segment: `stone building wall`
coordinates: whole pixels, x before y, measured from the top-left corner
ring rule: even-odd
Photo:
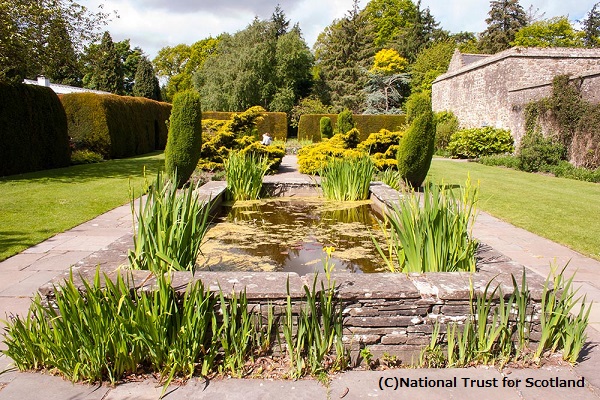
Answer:
[[[517,47],[486,57],[472,58],[470,63],[461,62],[466,56],[456,52],[451,63],[453,67],[449,72],[438,77],[432,85],[432,102],[434,111],[450,110],[457,116],[462,126],[467,128],[485,126],[491,126],[510,130],[517,143],[524,133],[524,106],[529,102],[549,95],[551,90],[551,82],[556,75],[569,74],[575,77],[585,76],[583,88],[584,97],[591,101],[600,101],[600,80],[597,76],[600,71],[600,49],[548,48],[521,48]]]

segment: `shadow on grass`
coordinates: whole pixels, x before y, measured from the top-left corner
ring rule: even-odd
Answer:
[[[123,159],[110,160],[94,164],[77,165],[64,168],[55,169],[40,171],[24,174],[14,175],[0,178],[0,183],[6,182],[17,183],[51,182],[70,183],[80,183],[93,180],[110,178],[123,179],[135,176],[143,176],[145,169],[149,175],[154,175],[158,170],[163,168],[164,162],[163,152],[155,152],[149,154]]]

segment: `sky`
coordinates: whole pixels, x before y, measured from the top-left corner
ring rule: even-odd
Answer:
[[[120,18],[114,18],[105,29],[109,31],[114,41],[130,39],[131,47],[140,47],[152,60],[161,48],[184,43],[190,45],[199,40],[225,32],[234,33],[245,28],[257,16],[261,19],[269,19],[278,3],[292,24],[299,23],[307,44],[312,48],[319,34],[336,19],[343,17],[352,6],[354,0],[174,0],[80,0],[79,4],[84,5],[94,12],[101,3],[104,11],[116,11]],[[479,33],[485,29],[490,3],[486,0],[421,0],[422,8],[430,7],[431,12],[442,28],[453,33],[464,31]],[[521,0],[520,3],[526,11],[531,5],[538,15],[547,18],[559,16],[568,16],[571,21],[581,21],[598,0],[578,0],[574,1],[556,0]],[[365,7],[369,0],[359,0],[360,9]]]

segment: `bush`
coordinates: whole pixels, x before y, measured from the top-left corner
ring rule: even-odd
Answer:
[[[557,165],[552,167],[548,168],[548,172],[552,172],[555,176],[559,177],[591,182],[598,183],[600,182],[600,168],[594,170],[585,168],[578,168],[566,161],[560,161]]]
[[[459,122],[456,116],[450,111],[443,111],[441,112],[435,113],[436,129],[436,134],[435,147],[436,151],[444,151],[447,147],[451,137],[459,128]]]
[[[365,140],[369,134],[378,132],[382,129],[393,131],[399,131],[405,128],[406,115],[379,115],[353,115],[355,126],[361,134],[360,139]],[[298,129],[298,140],[309,140],[316,142],[321,141],[320,128],[320,119],[325,116],[330,118],[335,132],[337,131],[337,116],[334,114],[305,114],[300,117]]]
[[[476,158],[490,155],[512,153],[514,150],[513,138],[508,130],[499,129],[491,127],[483,127],[481,128],[475,128],[459,130],[451,136],[447,149],[453,157],[464,158]]]
[[[491,166],[503,166],[509,168],[518,169],[519,163],[519,158],[513,155],[499,154],[498,155],[484,156],[481,157],[476,161],[484,165]]]
[[[401,140],[399,146],[397,153],[398,170],[403,180],[413,187],[419,187],[425,179],[430,166],[434,151],[435,133],[433,122],[433,113],[430,111],[424,113],[416,118]]]
[[[528,172],[536,172],[548,167],[558,165],[558,163],[566,158],[566,149],[562,144],[553,142],[551,138],[544,138],[540,132],[536,131],[528,131],[521,140],[520,146],[518,151],[519,169]]]
[[[263,108],[259,108],[263,111],[260,112],[261,119],[256,122],[256,136],[261,138],[264,133],[269,132],[272,136],[274,140],[286,140],[288,133],[288,125],[286,112],[266,112]],[[239,115],[241,113],[226,112],[203,111],[203,134],[207,133],[205,126],[205,121],[209,120],[222,121],[230,121],[235,114]]]
[[[298,158],[299,172],[307,174],[317,174],[324,169],[330,160],[334,158],[341,158],[359,156],[361,152],[348,147],[348,139],[347,135],[337,134],[330,139],[310,145],[304,147],[298,151]],[[353,136],[355,130],[348,133]]]
[[[406,113],[407,123],[411,123],[419,116],[423,114],[432,110],[431,93],[427,91],[411,94],[407,99],[405,106],[406,108]]]
[[[87,164],[91,164],[100,162],[105,161],[101,154],[85,149],[80,150],[75,150],[71,155],[71,165]]]
[[[173,108],[170,123],[168,140],[165,152],[165,170],[171,176],[177,175],[178,179],[177,185],[181,187],[189,178],[195,169],[200,157],[201,147],[202,143],[201,112],[200,96],[197,92],[191,91],[185,91],[175,95],[173,102]]]
[[[19,84],[11,85],[0,83],[0,176],[9,175],[53,168],[65,167],[70,165],[70,151],[65,112],[57,96],[51,89],[32,85]]]
[[[122,158],[147,153],[160,149],[164,149],[166,145],[168,129],[166,123],[171,112],[171,105],[147,99],[112,95],[103,95],[91,93],[71,93],[60,97],[67,116],[68,126],[68,133],[71,138],[74,150],[86,149],[101,154],[105,159],[116,158]]]
[[[331,120],[329,117],[323,116],[320,120],[320,128],[321,138],[331,138],[333,135],[333,128]]]
[[[355,127],[353,116],[351,111],[346,109],[339,113],[337,117],[337,133],[345,134],[346,133]]]

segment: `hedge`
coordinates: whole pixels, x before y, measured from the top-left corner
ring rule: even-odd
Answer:
[[[66,118],[65,113],[57,96],[50,88],[23,84],[11,85],[0,83],[0,158],[0,176],[9,175],[40,170],[63,167],[70,165],[70,152]]]
[[[168,134],[166,122],[170,118],[171,105],[139,97],[129,97],[113,95],[104,95],[89,93],[64,94],[60,97],[67,116],[68,132],[75,149],[87,149],[98,153],[107,158],[122,158],[146,153],[165,148]]]
[[[353,115],[356,128],[360,131],[360,140],[363,141],[372,133],[378,132],[382,129],[393,131],[397,131],[404,130],[405,120],[405,115]],[[328,117],[331,119],[335,132],[337,128],[337,114],[305,114],[300,117],[298,129],[298,140],[311,140],[315,142],[321,141],[320,128],[320,119],[323,117]]]
[[[267,112],[264,114],[264,118],[257,126],[259,138],[266,132],[269,132],[275,140],[286,140],[288,135],[288,125],[286,113],[280,112]],[[235,112],[202,111],[203,120],[229,120],[234,113]]]

